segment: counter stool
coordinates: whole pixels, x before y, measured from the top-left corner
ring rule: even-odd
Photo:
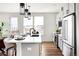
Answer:
[[[16,44],[8,43],[7,43],[3,41],[4,39],[0,42],[2,43],[1,46],[3,43],[4,47],[3,50],[1,47],[2,53],[3,55],[8,56],[16,56]]]

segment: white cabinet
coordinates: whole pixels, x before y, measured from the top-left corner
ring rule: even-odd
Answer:
[[[40,44],[30,43],[24,44],[26,43],[22,44],[22,56],[39,56],[40,54],[40,47],[41,49]]]
[[[67,15],[69,12],[69,4],[68,3],[64,3],[63,6],[63,17]]]
[[[75,12],[75,7],[76,7],[74,3],[70,3],[69,6],[69,13],[71,13]]]
[[[60,5],[62,6],[60,7],[61,9],[60,14],[61,12],[63,16],[60,17],[63,17],[67,15],[75,12],[75,4],[73,3],[64,3]]]
[[[75,7],[74,3],[66,3],[64,6],[64,16],[68,15],[69,14],[76,12],[75,11],[74,7]]]
[[[57,16],[57,20],[58,19],[62,20],[63,17],[67,15],[75,12],[76,5],[74,4],[76,3],[62,3],[60,4],[59,5],[59,12]]]
[[[62,46],[62,38],[60,36],[58,40],[58,45],[61,51],[62,51],[63,47]]]

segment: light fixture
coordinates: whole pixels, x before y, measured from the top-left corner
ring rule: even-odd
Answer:
[[[20,15],[24,15],[25,4],[24,3],[20,3]]]
[[[24,15],[26,19],[27,17],[29,21],[31,17],[30,6],[27,5],[27,2],[26,4],[24,3],[20,3],[20,15]]]

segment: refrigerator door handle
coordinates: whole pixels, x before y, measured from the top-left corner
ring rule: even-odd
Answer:
[[[68,47],[69,45],[72,50],[74,47],[64,41],[61,41],[64,43],[68,45]]]

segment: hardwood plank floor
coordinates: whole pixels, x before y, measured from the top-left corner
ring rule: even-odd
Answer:
[[[41,55],[44,56],[63,56],[61,50],[60,52],[60,48],[59,50],[54,43],[50,42],[51,43],[42,43],[42,51]]]
[[[53,42],[48,42],[50,43],[42,43],[42,47],[40,51],[41,51],[41,56],[63,56],[62,53],[56,46]],[[0,50],[0,56],[4,56],[1,52]]]

